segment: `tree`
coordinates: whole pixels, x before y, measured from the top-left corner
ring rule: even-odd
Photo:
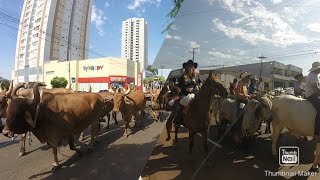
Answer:
[[[59,77],[58,76],[54,77],[51,81],[51,84],[53,88],[65,88],[67,86],[68,82],[64,77]]]
[[[174,6],[172,10],[165,16],[170,19],[166,22],[169,23],[166,28],[166,29],[161,32],[162,33],[164,33],[170,30],[173,24],[173,19],[175,18],[179,11],[181,7],[184,0],[173,0]]]
[[[8,90],[10,85],[10,82],[8,81],[2,81],[1,86],[2,89],[4,90]]]
[[[158,69],[151,68],[153,67],[150,65],[147,66],[147,71],[149,71],[153,73],[154,75],[158,75]]]

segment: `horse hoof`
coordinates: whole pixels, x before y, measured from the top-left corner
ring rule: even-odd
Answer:
[[[172,140],[171,139],[170,135],[169,137],[166,138],[166,141]]]
[[[20,151],[19,154],[20,157],[25,155],[25,151]]]
[[[260,130],[258,130],[258,134],[261,135],[262,133],[262,131]]]

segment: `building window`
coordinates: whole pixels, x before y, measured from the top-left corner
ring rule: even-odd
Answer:
[[[20,54],[20,58],[23,58],[24,54]]]
[[[37,23],[41,21],[41,18],[38,18],[35,22]]]
[[[32,36],[34,37],[38,37],[38,33],[37,33]]]
[[[48,71],[47,70],[46,75],[50,75],[54,74],[54,71]]]
[[[34,26],[34,30],[39,30],[40,25],[39,25],[35,27]]]
[[[38,45],[38,41],[36,41],[31,44],[35,46],[36,45]]]

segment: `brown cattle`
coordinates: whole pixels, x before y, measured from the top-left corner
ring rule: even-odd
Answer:
[[[112,111],[114,106],[113,99],[113,93],[109,92],[101,92],[99,93],[98,93],[102,98],[105,104],[105,111],[104,109],[103,114],[104,112],[103,117],[106,116],[107,116],[108,119],[107,128],[109,128],[109,125],[111,117],[110,116],[110,111],[112,114],[112,118],[115,120],[115,124],[118,125],[118,122],[116,118],[116,113]]]
[[[145,95],[142,91],[136,90],[132,91],[131,92],[130,87],[125,94],[119,93],[115,93],[113,98],[114,102],[114,106],[113,111],[117,113],[118,112],[120,111],[122,115],[123,119],[126,123],[124,136],[128,137],[129,135],[127,131],[130,122],[133,115],[136,119],[135,120],[141,119],[140,120],[141,123],[145,114],[144,110],[146,106],[146,99]]]
[[[18,97],[14,95],[11,96],[11,101],[8,105],[7,112],[7,122],[2,132],[6,137],[11,137],[15,134],[22,134],[31,131],[39,140],[42,144],[46,142],[50,144],[52,148],[54,156],[53,170],[59,166],[57,155],[57,148],[62,145],[68,142],[70,149],[80,153],[80,150],[74,146],[74,139],[73,135],[82,133],[81,132],[91,124],[91,140],[88,148],[91,149],[98,131],[98,122],[104,107],[103,99],[98,94],[92,93],[62,94],[58,94],[44,93],[42,98],[40,101],[39,84],[36,83],[33,88],[34,98],[30,99]]]

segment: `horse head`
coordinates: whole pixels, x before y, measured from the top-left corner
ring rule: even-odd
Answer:
[[[200,89],[200,93],[205,94],[211,97],[213,95],[218,95],[222,97],[222,98],[226,98],[228,96],[228,92],[226,87],[220,82],[219,78],[215,75],[214,75],[213,71],[210,71],[210,73],[208,77],[203,84]]]

